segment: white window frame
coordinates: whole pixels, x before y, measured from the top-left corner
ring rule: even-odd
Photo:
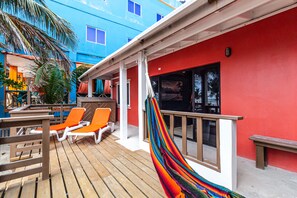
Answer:
[[[130,12],[129,9],[129,4],[127,5],[128,7],[127,8],[128,12],[132,13],[140,17],[142,17],[142,5],[139,3],[132,0],[129,1],[133,2],[134,5],[133,12]],[[135,11],[135,4],[139,5],[140,7],[140,15],[136,14]]]
[[[128,79],[127,82],[128,87],[127,91],[129,95],[129,100],[127,101],[128,103],[127,105],[130,110],[131,108],[131,88],[130,79]],[[114,83],[116,84],[116,98],[117,108],[120,108],[120,104],[118,103],[120,95],[119,94],[119,82]]]
[[[92,27],[94,26],[86,25],[86,42],[88,42],[101,45],[106,46],[106,41],[107,35],[106,31],[98,28]],[[90,28],[94,28],[95,30],[95,38],[96,42],[90,41],[89,41],[87,37],[88,31],[88,26]],[[97,30],[103,31],[105,33],[104,44],[100,43],[97,42]]]

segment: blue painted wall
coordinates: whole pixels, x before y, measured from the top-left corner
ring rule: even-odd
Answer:
[[[76,34],[78,39],[78,44],[76,49],[72,52],[70,52],[70,60],[75,63],[77,62],[93,64],[97,63],[107,56],[115,51],[128,42],[128,40],[133,38],[157,21],[157,14],[160,14],[164,16],[171,12],[173,8],[159,0],[135,0],[135,2],[141,5],[141,17],[128,11],[128,0],[47,0],[46,2],[49,8],[54,12],[71,23],[72,27]],[[106,44],[104,45],[88,42],[86,38],[86,30],[87,26],[93,27],[102,30],[106,31]],[[70,95],[70,102],[75,102],[76,98],[75,91],[76,91],[74,86],[72,92]],[[182,5],[176,0],[167,0],[168,3],[174,6]],[[72,70],[75,68],[75,64],[72,64]]]
[[[78,44],[77,48],[74,52],[75,56],[71,58],[72,61],[77,62],[89,63],[93,64],[98,62],[128,42],[128,38],[133,38],[137,35],[156,22],[156,17],[157,13],[164,15],[164,16],[173,10],[172,8],[158,0],[135,0],[135,2],[141,5],[141,17],[128,11],[128,0],[47,0],[46,2],[50,9],[63,18],[70,22],[78,38]],[[86,26],[97,28],[106,32],[106,45],[97,44],[86,41]],[[181,5],[175,0],[167,0],[170,4]]]
[[[71,25],[78,38],[78,44],[75,50],[72,51],[68,50],[67,53],[72,62],[71,71],[76,67],[75,63],[82,63],[95,64],[128,42],[128,40],[133,38],[157,21],[157,14],[166,15],[174,9],[170,6],[176,7],[182,4],[175,0],[131,0],[142,6],[141,7],[141,17],[128,11],[128,0],[46,0],[46,3],[50,9],[58,15],[67,20]],[[86,41],[86,27],[89,26],[106,31],[106,45],[97,44]],[[76,103],[76,91],[74,86],[70,95],[70,103]],[[0,91],[0,101],[4,101],[4,92],[2,88]],[[3,62],[3,55],[0,53],[0,61]],[[0,110],[0,117],[3,111],[1,105]]]

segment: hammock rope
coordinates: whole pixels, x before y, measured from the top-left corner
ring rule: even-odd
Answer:
[[[162,116],[157,101],[154,97],[154,93],[152,87],[148,73],[147,61],[145,57],[143,61],[146,67],[146,78],[147,92],[148,96],[145,102],[150,143],[150,151],[152,160],[160,180],[160,182],[164,190],[167,197],[175,197],[179,198],[186,197],[196,197],[207,198],[211,197],[220,198],[241,198],[244,197],[228,189],[213,183],[207,180],[194,171],[186,161],[168,131],[168,129]]]

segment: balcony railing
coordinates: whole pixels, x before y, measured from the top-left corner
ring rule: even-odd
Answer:
[[[50,115],[45,115],[41,116],[32,116],[9,118],[0,118],[0,128],[18,127],[22,127],[36,125],[42,125],[43,129],[43,133],[41,134],[4,137],[0,137],[0,145],[7,144],[15,144],[23,142],[38,141],[43,143],[34,147],[29,149],[42,149],[42,156],[24,160],[2,164],[0,166],[0,172],[11,170],[15,170],[17,168],[28,166],[41,163],[42,165],[41,167],[26,169],[26,170],[14,172],[9,173],[1,174],[0,179],[0,183],[7,181],[42,172],[42,179],[48,179],[49,177],[49,132],[50,120],[54,117]]]
[[[44,105],[29,105],[22,107],[16,109],[9,112],[10,116],[13,118],[23,117],[34,116],[41,116],[52,115],[51,118],[50,123],[53,124],[63,123],[66,119],[71,108],[76,106],[76,104],[46,104]],[[10,146],[10,158],[12,159],[16,157],[21,153],[30,150],[30,148],[34,148],[35,149],[39,146],[35,145],[31,147],[29,143],[26,147],[21,146],[20,147],[18,143],[11,143]],[[26,133],[26,131],[30,130],[33,126],[28,127],[28,126],[21,126],[17,127],[11,127],[10,130],[10,136],[12,136],[21,135]]]
[[[236,146],[236,121],[244,119],[243,117],[237,116],[232,116],[213,114],[208,114],[188,112],[161,110],[161,112],[168,127],[169,131],[175,142],[181,151],[184,157],[205,167],[213,170],[222,175],[229,173],[232,173],[227,177],[235,177],[236,169]],[[146,115],[144,112],[144,124],[145,122],[144,135],[145,140],[149,136],[147,128]],[[237,181],[234,178],[229,181]],[[231,183],[230,186],[234,186]]]

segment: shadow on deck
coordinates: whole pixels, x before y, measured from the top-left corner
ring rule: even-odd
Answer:
[[[92,138],[85,138],[80,140],[74,144],[70,144],[68,141],[58,142],[54,139],[51,139],[50,150],[50,180],[41,180],[41,174],[37,174],[13,180],[8,182],[0,183],[0,197],[93,197],[164,197],[163,189],[160,184],[149,154],[141,150],[132,152],[114,141],[118,139],[112,135],[107,135],[101,143],[96,145]],[[40,155],[38,151],[31,155]]]

